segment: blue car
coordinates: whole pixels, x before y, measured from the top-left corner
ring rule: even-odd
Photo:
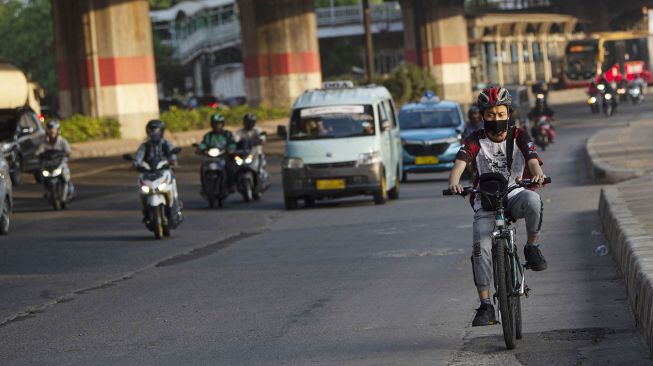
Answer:
[[[403,162],[402,181],[407,181],[407,173],[426,173],[452,170],[454,163],[455,157],[461,145],[461,134],[464,128],[464,120],[460,104],[452,101],[441,101],[431,93],[427,92],[420,102],[405,105],[400,109],[399,118],[403,151]]]

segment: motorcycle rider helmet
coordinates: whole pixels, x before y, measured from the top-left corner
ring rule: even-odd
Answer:
[[[508,90],[499,85],[488,85],[478,94],[477,103],[482,113],[490,108],[503,105],[507,107],[509,116],[512,112],[512,98]],[[508,119],[504,120],[484,121],[484,126],[485,130],[498,134],[508,129]]]
[[[470,120],[472,119],[472,115],[476,114],[480,114],[481,112],[477,104],[472,104],[469,109],[468,112],[468,119]]]
[[[254,128],[255,125],[257,120],[255,115],[250,113],[249,113],[245,115],[243,119],[243,125],[246,130],[250,130]]]
[[[59,120],[55,119],[48,121],[45,128],[48,130],[56,129],[58,131],[60,131],[60,124]]]
[[[156,120],[151,120],[147,123],[146,128],[146,132],[149,140],[154,142],[158,142],[162,140],[165,131],[165,127],[164,123],[160,120],[154,119]]]
[[[211,127],[214,128],[219,125],[222,127],[223,127],[225,123],[225,119],[223,115],[220,113],[213,113],[215,114],[211,115],[210,120]]]

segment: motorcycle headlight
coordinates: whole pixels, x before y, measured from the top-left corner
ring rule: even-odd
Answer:
[[[163,182],[157,186],[157,190],[160,191],[164,191],[167,187],[167,183],[165,182]]]
[[[3,143],[2,145],[1,143],[2,148],[2,152],[6,152],[11,150],[12,146],[11,144],[7,143]]]
[[[248,156],[247,156],[245,160],[244,160],[246,164],[251,164],[253,161],[253,157],[254,156],[250,155]]]
[[[57,168],[52,172],[52,176],[54,177],[58,176],[62,173],[62,169],[61,168]]]
[[[612,97],[612,95],[608,93],[608,94],[605,95],[605,99],[608,100],[610,100]]]
[[[42,174],[44,177],[48,177],[50,176],[50,172],[46,170],[44,170],[43,169]]]
[[[147,186],[143,185],[142,187],[141,185],[141,192],[145,194],[149,194],[150,190],[151,189]]]
[[[588,103],[590,104],[592,104],[596,103],[596,97],[591,97],[588,99]]]
[[[536,96],[537,99],[544,99],[544,94],[540,93],[539,92]]]
[[[211,157],[215,157],[219,156],[221,152],[220,149],[216,148],[212,148],[208,150],[208,155]]]
[[[381,161],[381,155],[379,151],[373,151],[375,152],[367,153],[363,153],[359,155],[358,160],[358,164],[361,165],[369,165],[377,163]]]
[[[302,159],[300,158],[285,157],[282,163],[282,168],[285,169],[300,169],[304,168],[304,163]]]
[[[627,91],[623,88],[619,88],[618,90],[617,88],[617,93],[620,94],[625,94],[626,92]]]
[[[603,84],[598,84],[597,87],[597,89],[602,91],[603,89],[604,91],[605,87]]]
[[[235,159],[235,163],[239,166],[241,166],[243,164],[243,160],[240,156],[236,156]]]

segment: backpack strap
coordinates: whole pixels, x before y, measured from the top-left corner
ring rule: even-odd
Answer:
[[[506,148],[507,160],[508,174],[511,174],[511,169],[513,161],[513,156],[515,140],[515,131],[516,127],[512,126],[513,127],[509,127],[507,135],[507,141]]]

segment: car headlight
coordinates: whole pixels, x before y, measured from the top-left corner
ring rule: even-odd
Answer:
[[[381,161],[381,155],[379,151],[373,151],[375,152],[367,153],[363,153],[359,155],[358,160],[358,164],[361,165],[368,165],[377,163]]]
[[[46,170],[44,170],[43,169],[42,174],[44,177],[48,177],[50,176],[50,172]]]
[[[148,194],[150,192],[150,188],[147,186],[143,185],[142,187],[141,185],[141,192],[145,194]]]
[[[235,159],[235,163],[239,166],[241,166],[243,164],[243,160],[240,156],[236,156]]]
[[[605,98],[606,100],[610,100],[612,97],[612,95],[608,93],[609,94],[605,94]]]
[[[596,97],[590,97],[588,100],[588,104],[592,104],[596,103]]]
[[[447,142],[445,143],[451,144],[459,142],[461,140],[461,136],[459,135],[457,136],[453,136],[444,141]]]
[[[285,169],[300,169],[304,168],[304,163],[302,159],[300,158],[285,157],[282,163],[282,168]]]
[[[164,191],[167,187],[167,183],[165,182],[163,182],[157,186],[157,190],[160,191]]]
[[[219,156],[221,152],[220,149],[216,148],[212,148],[208,150],[208,155],[211,157],[215,157]]]
[[[62,173],[62,169],[61,168],[57,168],[52,172],[52,176],[54,177],[58,176]]]

